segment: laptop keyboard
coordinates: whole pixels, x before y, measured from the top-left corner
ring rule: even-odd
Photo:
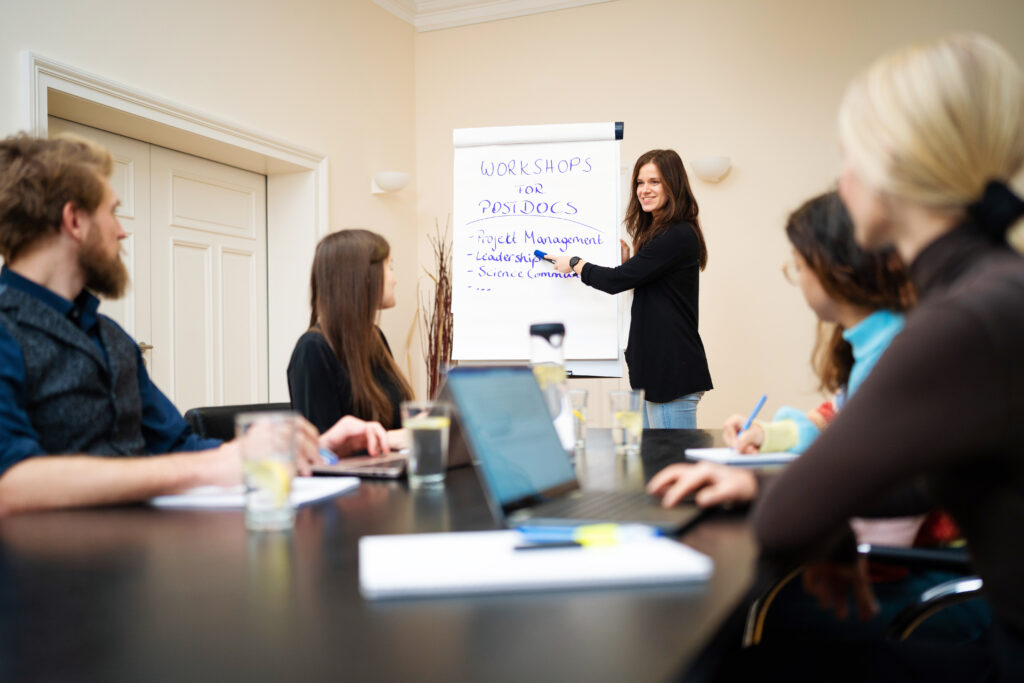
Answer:
[[[624,519],[649,514],[654,506],[653,502],[642,494],[627,492],[589,492],[581,496],[569,496],[551,501],[543,506],[543,514],[546,518],[563,516],[575,519]]]

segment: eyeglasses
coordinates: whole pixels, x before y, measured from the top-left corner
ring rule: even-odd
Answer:
[[[788,283],[795,286],[799,284],[800,267],[793,258],[783,263],[782,268],[782,272],[784,277]]]

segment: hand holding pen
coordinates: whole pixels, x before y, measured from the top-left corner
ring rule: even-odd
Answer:
[[[745,419],[740,415],[730,416],[725,422],[723,428],[723,438],[727,445],[737,452],[747,454],[757,454],[764,439],[764,432],[760,425],[753,423],[768,397],[763,395],[759,400],[750,415]]]

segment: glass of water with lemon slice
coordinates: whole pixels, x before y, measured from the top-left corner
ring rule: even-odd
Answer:
[[[572,408],[575,440],[574,447],[574,455],[579,456],[584,455],[586,444],[587,414],[587,405],[588,391],[585,389],[572,389],[568,391],[569,402]]]
[[[409,488],[433,487],[442,486],[447,468],[448,440],[450,423],[450,406],[446,403],[426,401],[406,401],[401,404],[402,427],[408,432],[410,447],[407,469]]]
[[[294,461],[298,428],[298,415],[290,411],[243,413],[236,416],[236,434],[242,451],[243,465],[243,476],[246,493],[246,527],[252,530],[282,530],[291,529],[294,523],[294,511],[291,501],[291,486],[295,470]]]
[[[643,425],[644,393],[642,389],[610,392],[611,410],[613,416],[612,435],[617,454],[634,455],[639,454]]]

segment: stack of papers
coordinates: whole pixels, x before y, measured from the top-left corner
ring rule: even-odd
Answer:
[[[179,494],[160,496],[150,499],[148,504],[162,508],[203,508],[240,509],[245,507],[245,491],[243,485],[232,487],[207,486],[194,488]],[[291,502],[296,507],[334,496],[357,487],[360,481],[357,477],[332,477],[328,478],[296,477],[292,481]]]
[[[796,453],[786,452],[776,452],[757,454],[741,454],[728,447],[722,448],[690,448],[685,451],[686,456],[691,459],[711,461],[726,465],[759,467],[769,465],[786,464],[800,456]]]
[[[656,537],[604,547],[583,547],[516,550],[523,542],[523,534],[514,530],[497,531],[365,536],[359,541],[360,591],[370,599],[568,589],[572,588],[705,582],[713,574],[713,562],[709,557],[670,538]]]

